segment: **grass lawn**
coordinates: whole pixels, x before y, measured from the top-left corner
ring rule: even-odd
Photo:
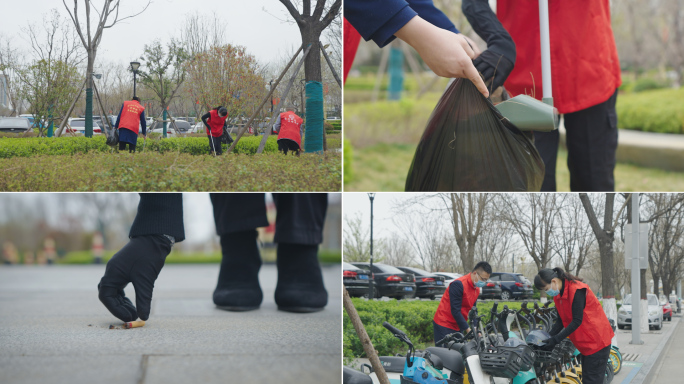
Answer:
[[[403,191],[407,174],[415,152],[416,145],[400,144],[378,144],[364,148],[354,148],[353,155],[353,168],[354,176],[351,181],[345,180],[344,191]],[[616,190],[625,192],[636,191],[684,191],[684,173],[665,171],[659,169],[647,168],[622,163],[618,163],[615,170]],[[567,154],[566,150],[561,150],[558,157],[556,173],[558,192],[569,191],[569,172],[567,168]]]

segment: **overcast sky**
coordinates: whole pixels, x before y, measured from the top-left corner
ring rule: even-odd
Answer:
[[[142,14],[134,18],[125,20],[110,29],[105,30],[98,54],[98,60],[128,63],[142,54],[144,45],[158,38],[163,42],[169,41],[171,37],[180,37],[180,30],[184,23],[185,15],[197,12],[201,14],[216,14],[225,21],[226,37],[229,43],[246,46],[248,51],[264,64],[284,55],[293,47],[297,47],[302,43],[297,25],[284,22],[278,19],[285,19],[287,13],[284,6],[277,0],[252,0],[248,1],[226,0],[153,0],[148,9]],[[40,24],[50,9],[57,9],[62,16],[69,17],[61,0],[50,0],[10,1],[2,1],[3,20],[0,24],[0,34],[12,36],[15,43],[27,52],[30,48],[29,42],[19,36],[21,29],[31,23]],[[128,15],[139,12],[146,1],[122,1],[120,15]],[[102,0],[94,0],[97,6],[101,8]],[[72,5],[73,1],[67,1],[67,5]]]

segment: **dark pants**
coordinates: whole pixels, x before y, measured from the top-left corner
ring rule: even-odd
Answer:
[[[277,212],[274,243],[283,243],[315,245],[322,243],[322,235],[327,206],[327,193],[274,193],[273,197]],[[136,217],[129,233],[130,237],[152,234],[165,234],[175,237],[178,243],[185,238],[184,233],[182,197],[181,193],[141,193]],[[217,234],[222,235],[268,226],[264,193],[211,193],[211,197]]]
[[[603,384],[611,348],[610,345],[591,355],[586,356],[582,356],[582,384]]]
[[[129,143],[120,141],[119,144],[119,150],[124,150],[126,149],[126,145],[128,144],[129,150],[130,153],[134,153],[136,149],[136,144]]]
[[[295,152],[298,157],[300,153],[300,148],[298,144],[294,141],[289,139],[281,139],[277,141],[278,143],[278,147],[279,151],[282,151],[286,156],[288,151],[289,150]]]
[[[215,152],[217,156],[218,155],[222,155],[221,137],[215,137],[208,135],[209,141],[209,153],[211,154]]]
[[[322,243],[322,233],[327,207],[327,194],[313,193],[274,193],[273,197],[277,212],[274,243],[286,243],[316,245]],[[268,221],[266,215],[265,197],[263,193],[214,193],[210,195],[212,201],[217,234],[221,235],[268,226]]]
[[[440,341],[442,339],[446,336],[450,334],[455,332],[459,332],[459,331],[444,327],[438,324],[433,320],[433,328],[434,342]]]
[[[617,127],[617,117],[615,108],[617,91],[607,101],[585,109],[564,115],[564,122],[566,130],[566,141],[568,153],[567,163],[570,174],[570,190],[575,191],[615,191],[614,170],[616,162],[616,154],[618,134]],[[559,139],[559,131],[549,132],[535,132],[535,144],[544,162],[546,170],[541,191],[548,192],[556,191],[555,173]]]

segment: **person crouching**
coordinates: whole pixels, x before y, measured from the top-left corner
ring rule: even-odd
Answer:
[[[303,120],[291,110],[293,108],[288,108],[286,112],[281,113],[273,127],[275,132],[278,133],[278,150],[283,152],[286,156],[289,149],[299,157],[301,147],[302,127]]]
[[[136,95],[129,101],[124,101],[123,105],[119,113],[115,126],[115,128],[119,130],[119,150],[125,150],[127,143],[128,145],[130,154],[136,151],[137,139],[140,132],[140,128],[142,127],[142,133],[143,137],[146,137],[146,123],[144,111],[146,109],[140,104],[140,100]]]

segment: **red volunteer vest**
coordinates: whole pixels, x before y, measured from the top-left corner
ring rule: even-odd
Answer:
[[[475,287],[470,273],[469,273],[453,281],[447,288],[441,299],[433,320],[439,325],[458,331],[466,331],[460,329],[451,312],[451,302],[449,294],[449,287],[457,281],[461,281],[464,288],[461,309],[461,314],[467,322],[469,312],[474,305],[480,293],[479,288]]]
[[[211,136],[216,137],[221,137],[223,134],[223,128],[226,118],[227,120],[228,114],[224,117],[219,116],[217,110],[213,109],[214,110],[210,110],[210,117],[207,121],[210,128],[210,132]]]
[[[300,130],[303,120],[297,115],[290,111],[280,114],[280,128],[278,136],[278,140],[283,139],[289,139],[295,141],[301,149],[301,135]]]
[[[569,338],[582,355],[591,355],[611,344],[614,333],[600,303],[587,284],[579,281],[573,282],[566,279],[563,295],[558,295],[553,298],[557,310],[564,327],[566,327],[572,322],[572,303],[576,290],[586,288],[586,303],[582,323],[579,328],[569,335]]]
[[[621,84],[621,72],[614,38],[611,26],[609,0],[549,0],[549,11],[552,88],[555,107],[562,113],[572,113],[605,102]],[[527,94],[541,100],[543,94],[542,89],[541,61],[538,0],[497,0],[497,16],[516,44],[517,53],[515,66],[505,83],[505,87],[511,95]],[[534,88],[531,74],[534,79]]]
[[[349,72],[352,66],[360,41],[361,37],[359,33],[355,29],[345,18],[343,26],[344,54],[344,81],[346,84],[346,79]]]
[[[130,101],[124,101],[123,105],[123,109],[121,115],[121,119],[118,125],[119,128],[125,128],[130,130],[139,135],[140,123],[140,115],[145,109],[138,101],[132,100]]]

